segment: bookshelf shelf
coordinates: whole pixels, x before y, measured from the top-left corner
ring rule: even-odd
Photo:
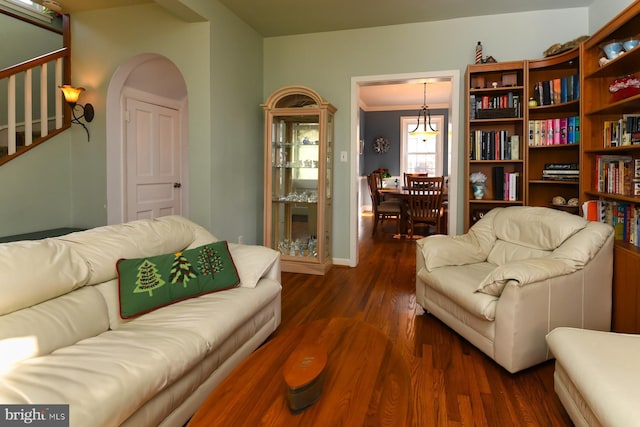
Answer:
[[[585,113],[585,115],[591,116],[589,115],[614,114],[621,114],[640,109],[640,95],[636,95],[622,100],[597,107],[592,110]]]
[[[529,146],[529,150],[559,150],[557,149],[563,150],[561,149],[570,150],[575,149],[576,151],[579,147],[579,143],[574,143],[570,144],[568,143],[564,143],[566,144],[547,145],[533,146]]]
[[[464,194],[465,205],[464,225],[466,230],[486,212],[492,208],[524,204],[525,141],[524,134],[526,121],[526,74],[525,61],[511,61],[501,63],[468,65],[466,75],[466,95],[465,148],[467,153],[465,165],[465,175],[467,179],[473,172],[481,172],[486,176],[485,193],[482,199],[474,199],[470,181],[466,184]]]
[[[559,180],[549,180],[535,179],[531,179],[533,180],[529,180],[529,184],[532,185],[551,185],[555,186],[560,185],[579,185],[579,181]]]
[[[629,145],[614,147],[608,147],[592,148],[583,150],[583,154],[587,155],[608,154],[620,154],[629,152],[630,153],[636,153],[640,155],[640,143],[635,145]]]
[[[580,128],[579,124],[580,104],[580,49],[574,49],[564,53],[550,57],[527,61],[528,78],[527,91],[528,97],[538,101],[538,106],[527,106],[527,128],[526,181],[525,185],[527,205],[559,208],[549,203],[554,197],[560,196],[567,200],[579,197],[579,181],[542,179],[544,172],[549,172],[547,164],[569,164],[579,167],[580,159]],[[566,211],[577,214],[579,210],[574,208]]]
[[[529,116],[535,115],[539,113],[544,114],[556,114],[564,112],[574,112],[579,109],[579,100],[574,100],[572,101],[566,102],[558,104],[546,105],[539,106],[533,107],[529,107]]]
[[[514,205],[521,205],[524,203],[520,200],[511,201],[505,200],[489,199],[485,199],[475,200],[473,199],[469,201],[469,203],[475,205],[501,205],[505,206]]]
[[[640,73],[640,49],[636,47],[601,66],[602,44],[615,39],[620,40],[637,35],[640,24],[640,1],[635,1],[583,43],[580,47],[582,94],[589,101],[584,103],[581,118],[582,139],[581,144],[580,204],[588,203],[590,207],[587,211],[598,220],[610,223],[616,230],[616,241],[614,247],[614,267],[612,328],[619,332],[640,332],[640,289],[637,277],[640,272],[640,236],[637,229],[637,219],[640,215],[640,196],[627,195],[630,187],[623,188],[625,194],[602,192],[603,179],[610,180],[613,169],[614,177],[621,173],[626,178],[630,172],[632,180],[634,173],[633,160],[640,158],[640,144],[608,147],[610,123],[621,119],[623,114],[640,114],[640,95],[635,95],[611,103],[610,83],[622,76]],[[602,156],[618,156],[622,159],[632,159],[631,167],[627,168],[624,160],[616,162],[615,157],[606,160]],[[610,163],[614,168],[607,170]]]

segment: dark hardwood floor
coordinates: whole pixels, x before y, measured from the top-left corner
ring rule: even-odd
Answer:
[[[391,220],[382,224],[375,237],[371,237],[372,216],[362,216],[360,223],[360,261],[356,268],[334,266],[324,277],[283,272],[282,323],[275,335],[301,324],[315,319],[341,316],[360,319],[381,329],[395,344],[404,356],[411,372],[414,404],[413,426],[573,426],[553,389],[553,360],[516,374],[510,374],[430,314],[425,313],[415,302],[415,242],[407,239],[392,239],[395,225]]]

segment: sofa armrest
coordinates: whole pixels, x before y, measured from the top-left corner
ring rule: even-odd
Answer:
[[[487,275],[476,289],[476,291],[495,296],[500,296],[508,282],[513,281],[516,286],[521,287],[529,284],[572,273],[577,270],[575,267],[563,260],[545,257],[547,258],[536,258],[518,261],[505,264],[498,266]]]
[[[437,268],[447,266],[456,266],[485,262],[496,240],[493,221],[500,208],[497,208],[485,214],[484,217],[473,225],[466,234],[454,236],[444,235],[434,235],[423,238],[418,241],[424,261],[424,267],[430,272]]]
[[[458,236],[438,235],[432,235],[422,239],[419,242],[425,268],[430,272],[437,268],[447,266],[455,266],[471,264],[486,261],[489,251],[478,245],[471,235],[466,234]]]

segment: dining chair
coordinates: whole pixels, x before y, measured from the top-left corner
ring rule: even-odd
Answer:
[[[409,204],[407,214],[408,230],[409,238],[413,238],[416,226],[420,225],[435,226],[437,234],[441,234],[443,210],[443,203],[444,177],[435,177],[407,176],[407,186],[409,194]]]
[[[408,188],[408,183],[407,179],[409,176],[416,177],[427,177],[428,175],[428,173],[406,173],[405,171],[404,176],[404,187],[407,188]]]
[[[383,176],[382,178],[382,173],[377,171],[373,171],[371,175],[375,178],[376,188],[381,191],[384,187],[383,183],[384,181]],[[398,202],[398,200],[393,198],[394,197],[387,197],[387,195],[379,193],[378,191],[379,200],[382,204],[382,202],[393,201]]]
[[[397,234],[400,234],[400,222],[403,211],[401,203],[398,201],[381,201],[379,190],[376,180],[376,178],[373,173],[367,177],[372,203],[372,209],[374,216],[374,222],[372,231],[372,235],[375,235],[377,229],[378,223],[382,223],[385,219],[394,218],[397,222]]]

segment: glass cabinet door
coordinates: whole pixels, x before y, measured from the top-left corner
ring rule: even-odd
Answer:
[[[275,117],[273,123],[272,185],[273,189],[272,211],[273,225],[271,240],[277,243],[277,248],[283,255],[318,258],[317,229],[317,214],[319,166],[319,115],[300,117]]]
[[[333,149],[333,115],[336,109],[310,89],[302,87],[288,87],[275,92],[263,106],[265,110],[265,197],[264,245],[281,252],[281,270],[314,274],[324,274],[331,265],[332,187]]]

